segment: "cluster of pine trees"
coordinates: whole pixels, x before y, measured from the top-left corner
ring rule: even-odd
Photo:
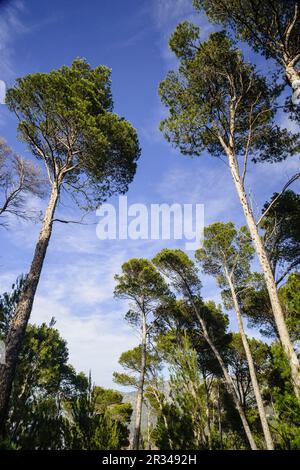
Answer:
[[[114,373],[114,382],[136,389],[136,399],[133,434],[130,445],[128,427],[132,410],[119,393],[93,386],[90,378],[76,372],[68,363],[68,351],[54,324],[35,326],[28,323],[52,232],[56,223],[69,223],[56,217],[57,206],[67,192],[82,211],[92,210],[112,195],[125,193],[135,174],[140,151],[137,133],[130,123],[114,113],[109,69],[103,66],[92,69],[84,60],[76,59],[71,66],[18,79],[6,96],[7,107],[17,116],[19,136],[37,160],[37,165],[14,154],[4,140],[0,139],[0,224],[9,225],[10,217],[37,218],[27,208],[26,197],[29,193],[42,197],[48,193],[49,199],[29,272],[19,280],[12,292],[0,298],[0,335],[6,346],[6,362],[0,365],[0,437],[2,447],[28,449],[122,449],[126,448],[191,449],[300,449],[300,371],[298,354],[300,325],[300,272],[300,197],[290,187],[300,177],[298,172],[265,203],[258,221],[255,217],[247,185],[248,167],[297,157],[300,147],[299,135],[278,126],[278,110],[299,125],[300,61],[300,13],[298,0],[192,0],[196,10],[205,13],[218,29],[202,42],[199,27],[186,21],[178,25],[168,42],[178,61],[178,69],[169,72],[158,88],[160,96],[169,113],[159,126],[166,139],[186,155],[202,158],[204,152],[221,160],[225,171],[229,171],[245,218],[245,226],[237,227],[231,222],[216,222],[205,228],[203,245],[192,258],[179,249],[164,249],[151,260],[134,258],[123,264],[121,274],[116,276],[115,296],[129,301],[130,308],[125,319],[140,332],[140,341],[135,349],[123,353],[119,359],[125,373]],[[204,301],[201,294],[201,272],[214,277],[222,295],[223,306]],[[262,74],[254,64],[246,61],[238,45],[242,40],[272,63],[272,72]],[[230,332],[227,309],[235,313],[239,332]],[[250,338],[245,330],[247,325],[260,333],[259,339]],[[146,409],[148,414],[147,427],[140,426]],[[260,272],[253,271],[254,257],[259,262]]]

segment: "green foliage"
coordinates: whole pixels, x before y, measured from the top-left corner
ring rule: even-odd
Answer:
[[[203,335],[202,325],[199,321],[199,317],[204,321],[208,335],[220,352],[222,351],[228,341],[228,337],[226,331],[228,324],[228,319],[219,308],[212,302],[204,303],[201,296],[201,282],[198,275],[198,270],[195,264],[183,251],[179,250],[164,249],[154,257],[153,262],[158,268],[168,279],[171,287],[181,298],[175,301],[172,298],[157,311],[157,324],[159,325],[160,331],[164,332],[170,329],[175,340],[179,338],[184,330],[187,332],[194,348],[201,354],[203,367],[212,367],[215,371],[219,371],[219,367],[209,345]],[[197,315],[195,315],[195,307],[197,310]]]
[[[66,342],[62,339],[52,323],[52,327],[45,324],[40,326],[28,325],[14,381],[8,426],[8,433],[12,443],[26,449],[41,449],[62,448],[69,425],[64,415],[63,410],[65,402],[74,398],[81,390],[82,378],[76,375],[75,371],[68,363],[68,353]]]
[[[187,336],[182,336],[180,343],[172,348],[172,353],[169,357],[169,362],[170,376],[169,385],[170,389],[168,401],[159,408],[157,425],[153,432],[153,437],[156,444],[163,449],[202,449],[207,447],[207,436],[205,430],[205,408],[204,391],[198,366],[196,351],[193,349]]]
[[[128,445],[128,425],[130,421],[132,410],[130,405],[122,403],[122,395],[118,392],[98,387],[92,387],[91,382],[83,373],[77,374],[72,366],[68,365],[68,351],[66,341],[62,339],[57,329],[54,328],[55,321],[52,319],[49,326],[45,324],[39,325],[28,325],[23,346],[21,352],[14,382],[7,426],[8,436],[6,440],[0,444],[2,449],[69,449],[73,448],[118,449]],[[24,279],[19,277],[12,291],[1,296],[1,335],[5,337],[16,304],[23,287]]]
[[[193,441],[193,435],[192,424],[189,416],[183,415],[173,404],[166,403],[164,407],[163,412],[158,414],[157,423],[152,433],[152,438],[158,448],[162,450],[171,450],[192,449],[191,444]],[[166,422],[168,428],[166,431]]]
[[[145,386],[148,384],[150,376],[160,367],[160,361],[156,353],[151,350],[151,345],[150,341],[154,334],[156,325],[155,321],[156,317],[156,311],[163,302],[170,297],[170,292],[166,283],[163,278],[152,263],[146,259],[141,259],[133,258],[122,265],[122,274],[114,276],[117,282],[115,290],[115,296],[119,298],[126,299],[131,301],[131,308],[127,313],[125,319],[136,329],[138,329],[140,336],[140,346],[122,354],[119,361],[122,366],[131,372],[131,374],[121,373],[115,372],[113,375],[116,382],[124,386],[130,386],[137,390],[135,426],[132,445],[134,449],[138,449],[140,444],[141,432],[141,428],[142,406],[144,398]]]
[[[279,297],[285,313],[286,322],[292,339],[295,341],[299,341],[300,335],[300,273],[297,272],[290,275],[285,285],[282,286],[279,290]]]
[[[232,395],[227,392],[220,364],[215,358],[220,356],[228,370],[258,446],[263,447],[261,429],[246,356],[240,334],[228,332],[229,319],[220,306],[202,299],[198,266],[180,249],[164,249],[151,260],[135,257],[122,265],[122,272],[116,276],[115,297],[131,302],[125,320],[141,333],[141,345],[121,354],[119,362],[124,371],[112,374],[116,383],[138,390],[142,401],[156,417],[148,429],[147,442],[163,450],[226,449],[247,449],[248,445]],[[299,149],[298,137],[276,125],[276,101],[282,88],[259,74],[252,64],[245,62],[237,44],[223,31],[212,33],[206,42],[201,42],[199,27],[186,21],[178,25],[168,44],[180,63],[178,70],[169,72],[159,87],[160,98],[170,113],[160,124],[165,137],[185,154],[200,156],[206,149],[212,156],[233,155],[245,158],[241,182],[244,187],[247,161],[280,161]],[[19,135],[34,156],[45,164],[50,182],[68,190],[82,209],[92,209],[113,194],[125,192],[135,173],[140,150],[136,132],[126,120],[114,113],[109,68],[102,66],[92,69],[83,59],[76,59],[70,67],[65,66],[49,73],[38,73],[19,79],[7,94],[7,105],[17,115]],[[91,378],[76,372],[69,363],[67,343],[54,327],[54,320],[48,325],[28,325],[14,381],[7,426],[9,437],[0,443],[0,449],[25,449],[120,450],[128,447],[132,408],[118,391],[93,385]],[[244,227],[237,229],[233,223],[216,222],[205,229],[203,247],[195,253],[204,273],[214,276],[222,290],[225,307],[232,308],[228,278],[234,282],[242,312],[252,325],[271,338],[277,333],[266,287],[260,274],[251,272],[250,267],[254,252],[248,230]],[[248,41],[253,48],[284,66],[299,53],[299,21],[290,28],[295,0],[267,2],[244,0],[193,0],[195,8],[206,11],[209,18],[224,25],[240,39]],[[300,274],[293,271],[299,266],[299,196],[290,190],[278,197],[276,192],[264,208],[260,226],[273,271],[277,275],[279,296],[291,338],[297,344],[300,331]],[[291,379],[289,365],[279,342],[267,344],[255,338],[248,339],[255,369],[277,449],[300,449],[300,414]],[[0,340],[5,338],[26,279],[21,277],[10,292],[0,296]],[[236,159],[238,176],[241,169]]]
[[[133,258],[122,265],[122,274],[114,276],[117,282],[115,290],[116,297],[134,300],[137,298],[143,298],[145,307],[152,308],[152,304],[158,301],[164,296],[168,294],[168,289],[166,284],[151,262],[145,259],[141,259]]]
[[[150,315],[154,315],[155,311],[159,304],[169,297],[170,293],[167,285],[162,277],[151,262],[145,259],[139,259],[133,258],[122,265],[122,274],[114,276],[117,283],[114,293],[116,298],[126,299],[131,301],[131,308],[127,313],[125,318],[133,327],[137,326],[142,329],[144,320],[150,322]],[[146,325],[148,336],[149,330],[149,325]]]
[[[122,353],[119,359],[119,364],[127,371],[131,374],[115,372],[113,373],[114,381],[120,385],[125,386],[129,386],[135,388],[139,388],[140,375],[142,366],[142,355],[141,346],[137,347]],[[160,358],[156,352],[148,350],[146,356],[146,363],[145,378],[146,384],[150,381],[153,376],[160,368]]]
[[[180,415],[188,418],[192,425],[193,433],[193,438],[189,444],[190,447],[197,449],[206,448],[208,445],[208,438],[205,431],[206,424],[205,415],[205,404],[204,389],[198,365],[196,351],[192,349],[191,345],[187,337],[183,337],[181,343],[176,349],[170,369],[170,395],[173,406],[177,407]]]
[[[231,342],[226,352],[228,364],[239,392],[240,400],[245,410],[250,414],[252,410],[257,419],[259,417],[255,407],[255,403],[247,359],[246,355],[240,334],[234,333],[231,336]],[[252,356],[256,372],[257,378],[261,385],[265,380],[265,376],[270,366],[271,360],[270,347],[266,344],[254,338],[248,338],[248,341]]]
[[[36,220],[38,216],[37,211],[27,205],[31,196],[42,198],[45,196],[45,180],[39,167],[30,160],[24,159],[13,151],[7,144],[5,140],[0,135],[0,226],[8,228],[10,224],[8,216],[13,216],[25,220]]]
[[[77,379],[74,369],[67,364],[68,358],[68,352],[65,341],[61,338],[57,330],[44,324],[40,326],[29,325],[25,337],[25,341],[22,349],[13,388],[12,405],[10,412],[10,433],[19,445],[23,448],[60,448],[63,444],[64,434],[68,428],[68,424],[62,413],[63,403],[77,394]]]

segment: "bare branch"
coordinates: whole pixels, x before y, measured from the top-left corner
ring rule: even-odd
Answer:
[[[28,209],[26,206],[27,196],[31,195],[41,197],[45,197],[45,179],[42,177],[40,168],[32,163],[31,161],[27,161],[14,153],[4,140],[0,138],[0,217],[3,218],[10,214],[26,220],[31,220],[36,218],[36,211]],[[2,219],[0,225],[4,226],[7,225]]]

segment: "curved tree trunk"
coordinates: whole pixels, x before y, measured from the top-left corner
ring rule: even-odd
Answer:
[[[143,322],[142,327],[142,332],[141,355],[141,368],[139,386],[137,393],[136,406],[136,412],[134,433],[132,447],[133,450],[139,450],[140,438],[141,425],[142,411],[143,398],[144,390],[144,386],[146,367],[146,358],[147,328],[145,315],[143,315],[142,322]]]
[[[233,399],[236,408],[238,412],[243,425],[244,430],[251,448],[253,450],[258,450],[246,417],[243,409],[239,400],[235,385],[232,379],[227,370],[227,368],[222,358],[210,337],[206,327],[206,325],[199,312],[197,307],[194,302],[191,296],[191,302],[193,306],[195,313],[200,324],[202,329],[203,335],[208,344],[212,350],[221,368],[224,377],[227,390]]]
[[[233,152],[227,149],[227,154],[231,173],[242,207],[255,249],[258,256],[263,273],[271,304],[273,313],[280,338],[281,343],[287,356],[290,366],[295,393],[299,401],[300,398],[300,373],[299,362],[288,332],[283,313],[279,300],[276,284],[274,278],[264,245],[259,234],[252,211],[248,202],[243,183],[239,173],[239,170],[236,158]]]
[[[274,450],[274,446],[268,423],[259,387],[252,355],[246,335],[244,329],[243,321],[234,285],[230,276],[226,271],[226,275],[229,285],[237,318],[239,330],[241,337],[247,360],[252,385],[259,413],[261,423],[265,439],[266,445],[268,450]]]
[[[36,291],[40,277],[44,260],[51,235],[53,217],[56,207],[59,195],[59,185],[54,182],[52,189],[48,205],[44,217],[30,270],[25,283],[24,289],[11,322],[5,343],[6,343],[6,361],[4,365],[0,365],[0,437],[5,435],[5,425],[9,408],[9,402],[19,354],[22,346],[27,324],[29,320]]]

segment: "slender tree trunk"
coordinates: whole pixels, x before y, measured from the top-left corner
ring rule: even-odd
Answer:
[[[257,405],[267,448],[269,450],[274,450],[274,446],[268,423],[259,387],[252,355],[246,335],[244,329],[243,321],[241,313],[239,304],[234,286],[231,278],[228,272],[226,272],[226,275],[229,285],[237,318],[239,330],[241,337],[247,360],[251,381]]]
[[[26,279],[25,285],[14,315],[12,319],[6,339],[6,363],[0,366],[0,437],[5,436],[5,425],[9,408],[9,402],[19,354],[22,347],[24,337],[28,321],[30,316],[35,295],[43,265],[52,230],[52,222],[59,195],[59,184],[53,183],[51,194],[49,201],[44,217],[38,240],[29,273]]]
[[[208,344],[212,350],[220,366],[224,376],[227,390],[233,399],[236,408],[238,412],[243,425],[244,430],[251,448],[253,450],[258,450],[246,417],[243,409],[239,400],[237,391],[233,381],[227,370],[226,366],[222,358],[210,337],[206,327],[206,325],[199,312],[191,296],[191,301],[196,315],[200,324],[202,329],[203,335]]]
[[[243,183],[239,173],[239,170],[236,158],[234,154],[231,150],[227,150],[228,159],[232,177],[242,206],[247,223],[260,263],[262,269],[272,308],[273,313],[280,338],[282,344],[288,359],[290,366],[295,393],[299,401],[300,398],[300,372],[298,359],[289,336],[282,309],[280,304],[276,285],[268,257],[264,246],[258,231],[252,211],[248,202]]]
[[[137,394],[136,407],[135,427],[134,432],[132,447],[133,450],[139,450],[140,438],[141,425],[142,413],[142,409],[144,389],[144,385],[146,368],[146,356],[147,350],[146,352],[147,344],[147,328],[145,315],[143,315],[142,322],[142,331],[141,354],[141,368],[139,386]]]

